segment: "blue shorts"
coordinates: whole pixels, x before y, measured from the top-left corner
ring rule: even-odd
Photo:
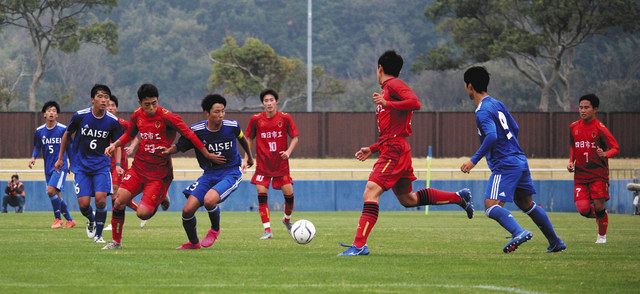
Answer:
[[[229,195],[237,188],[242,179],[242,174],[241,169],[237,167],[232,168],[206,172],[192,184],[182,191],[187,199],[191,194],[198,199],[201,205],[204,205],[204,199],[209,190],[215,190],[220,196],[220,203],[224,202]]]
[[[63,170],[57,171],[53,170],[52,172],[48,173],[45,174],[47,185],[55,188],[59,191],[63,191],[64,182],[65,182],[68,172]]]
[[[106,167],[105,169],[91,173],[87,173],[83,171],[79,171],[75,173],[75,192],[78,197],[90,196],[94,197],[96,192],[101,192],[112,193],[111,177],[110,168]]]
[[[497,200],[504,202],[513,202],[516,189],[521,189],[530,192],[531,195],[536,194],[531,175],[529,170],[522,170],[520,171],[511,171],[500,174],[492,173],[489,179],[485,192],[485,198]]]

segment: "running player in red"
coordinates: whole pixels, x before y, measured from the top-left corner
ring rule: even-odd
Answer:
[[[411,135],[411,120],[413,111],[419,110],[421,106],[417,96],[403,81],[398,78],[403,65],[403,58],[394,51],[387,51],[378,59],[377,77],[382,89],[382,93],[374,93],[372,98],[376,108],[376,113],[379,136],[377,142],[370,146],[360,148],[355,155],[356,159],[363,161],[370,157],[373,152],[379,151],[380,155],[370,175],[364,191],[364,204],[354,240],[352,245],[340,244],[348,248],[337,256],[345,256],[368,255],[367,239],[377,221],[379,209],[379,200],[382,193],[388,189],[392,189],[400,203],[406,207],[413,207],[425,205],[433,205],[456,204],[460,206],[466,211],[468,218],[473,218],[473,208],[470,191],[465,188],[455,193],[426,188],[412,193],[412,183],[416,178],[413,172],[411,150],[406,138]]]
[[[173,170],[170,156],[157,150],[159,146],[167,149],[173,144],[177,131],[190,140],[198,151],[205,155],[209,160],[214,159],[213,155],[206,150],[203,144],[194,133],[179,116],[158,105],[158,90],[153,84],[142,84],[137,93],[139,99],[140,107],[132,115],[130,129],[104,151],[109,155],[114,153],[115,149],[128,143],[140,133],[140,146],[134,157],[132,167],[125,174],[117,193],[111,221],[113,229],[112,234],[113,241],[106,245],[103,249],[117,249],[121,248],[122,235],[125,218],[125,205],[136,195],[142,192],[143,195],[136,213],[139,218],[145,220],[153,216],[164,199],[173,177]]]
[[[266,240],[273,237],[270,225],[270,214],[268,204],[268,189],[271,182],[273,189],[281,190],[285,199],[283,223],[287,229],[291,230],[291,216],[294,206],[294,200],[293,181],[290,175],[289,158],[298,143],[298,133],[295,123],[289,114],[277,110],[278,93],[270,88],[260,92],[260,99],[264,107],[264,111],[252,116],[248,124],[245,135],[250,147],[253,139],[256,143],[256,169],[251,181],[256,186],[258,197],[259,211],[264,230],[261,240]],[[287,145],[287,137],[292,139]]]
[[[581,97],[579,101],[579,114],[581,119],[572,123],[570,127],[570,156],[567,168],[569,172],[574,172],[574,201],[578,212],[586,218],[596,218],[598,229],[598,235],[595,243],[601,244],[606,243],[606,235],[608,224],[608,215],[606,211],[606,203],[609,199],[608,187],[609,183],[609,175],[608,158],[613,157],[619,153],[619,146],[617,141],[606,127],[595,117],[599,106],[599,98],[594,94],[588,94]]]

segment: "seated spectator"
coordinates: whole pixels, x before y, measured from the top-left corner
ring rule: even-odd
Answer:
[[[2,213],[7,213],[7,204],[15,208],[16,213],[22,213],[24,208],[25,202],[26,194],[24,190],[24,184],[19,181],[19,176],[16,174],[11,177],[11,181],[7,185],[5,189],[5,195],[2,202],[3,208]]]

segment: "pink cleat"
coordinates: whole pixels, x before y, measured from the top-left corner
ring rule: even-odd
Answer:
[[[213,245],[216,240],[217,240],[219,233],[219,231],[216,231],[212,229],[209,229],[205,237],[200,243],[201,246],[207,248]]]
[[[187,242],[176,248],[176,250],[185,250],[196,249],[200,249],[201,247],[202,246],[198,243],[199,244],[194,244],[190,242]]]

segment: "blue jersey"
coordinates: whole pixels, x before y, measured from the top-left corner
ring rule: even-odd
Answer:
[[[35,130],[33,142],[34,146],[32,157],[37,158],[42,151],[44,161],[44,168],[45,174],[50,174],[54,169],[55,162],[58,160],[62,137],[67,128],[64,124],[57,123],[53,128],[49,129],[46,124],[40,126]],[[68,169],[67,157],[68,155],[66,151],[63,154],[63,163],[61,170],[66,172]]]
[[[478,132],[480,136],[481,146],[471,159],[475,165],[485,155],[488,165],[492,172],[497,173],[508,171],[528,169],[527,159],[518,141],[518,135],[519,129],[515,120],[502,102],[489,96],[487,96],[481,101],[476,110],[476,121]]]
[[[114,115],[106,111],[102,117],[98,118],[94,116],[90,107],[82,110],[77,111],[72,117],[67,130],[71,134],[75,134],[70,154],[74,171],[94,172],[105,168],[110,170],[110,157],[104,154],[104,150],[108,147],[111,142],[116,140],[122,135],[122,129],[118,120]]]
[[[233,120],[223,120],[219,131],[210,131],[207,127],[207,120],[193,124],[190,127],[196,135],[203,143],[209,152],[224,156],[226,159],[226,164],[216,164],[205,157],[200,152],[196,151],[196,156],[200,167],[206,172],[240,166],[242,161],[237,148],[237,140],[243,139],[243,133],[237,121]],[[176,144],[178,151],[184,152],[193,148],[193,143],[182,135]]]

